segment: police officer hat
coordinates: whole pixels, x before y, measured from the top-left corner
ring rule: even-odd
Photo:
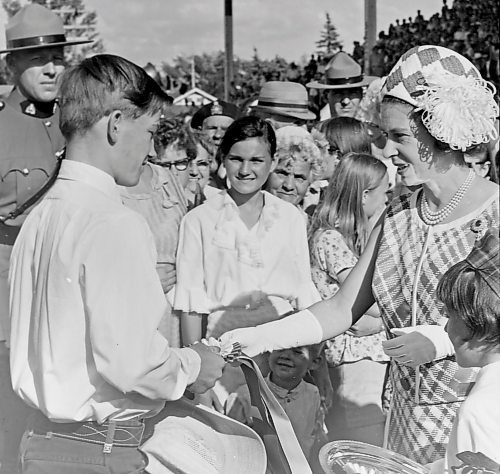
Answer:
[[[365,76],[362,72],[362,68],[351,56],[341,50],[340,52],[336,53],[326,67],[325,72],[325,76],[326,82],[322,82],[314,81],[306,84],[307,87],[317,89],[338,89],[357,88],[366,86],[376,79],[376,76]]]
[[[92,41],[87,39],[67,40],[65,34],[64,25],[62,19],[50,10],[38,4],[29,4],[21,9],[11,18],[6,27],[6,43],[7,49],[1,50],[0,53],[35,49],[48,47],[63,46],[91,43]]]
[[[235,105],[221,100],[217,100],[200,108],[193,116],[191,122],[191,127],[194,129],[201,129],[203,123],[206,118],[213,116],[225,116],[230,117],[234,119],[238,118],[241,112],[239,108]]]

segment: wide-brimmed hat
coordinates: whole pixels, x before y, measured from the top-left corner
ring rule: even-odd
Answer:
[[[268,81],[261,88],[257,102],[253,109],[258,112],[259,110],[271,113],[307,120],[311,120],[316,119],[316,114],[308,109],[309,105],[307,89],[302,85],[296,82]]]
[[[235,105],[231,103],[221,100],[217,100],[213,102],[205,105],[195,112],[191,120],[191,127],[194,129],[200,129],[205,119],[212,116],[226,116],[235,119],[239,117],[242,111]]]
[[[365,76],[362,72],[361,66],[347,53],[341,51],[336,53],[325,68],[325,77],[326,83],[314,81],[307,84],[307,87],[318,89],[341,89],[362,87],[367,85],[377,78],[377,76]]]
[[[21,9],[11,18],[6,27],[6,49],[0,51],[2,53],[50,47],[75,45],[80,44],[91,43],[92,41],[87,39],[67,40],[65,34],[64,24],[61,18],[50,10],[38,4],[29,4]]]
[[[267,460],[264,444],[255,431],[239,422],[200,405],[195,405],[182,399],[174,402],[167,402],[159,416],[165,417],[155,425],[154,434],[140,448],[146,455],[149,461],[145,471],[152,474],[182,473],[189,474],[262,474],[266,472]]]

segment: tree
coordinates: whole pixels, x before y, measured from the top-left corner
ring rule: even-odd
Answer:
[[[67,39],[74,39],[84,37],[93,41],[93,43],[88,44],[65,49],[66,60],[68,64],[73,64],[77,63],[89,55],[100,53],[104,51],[103,43],[99,36],[97,29],[97,15],[95,11],[86,11],[83,0],[32,0],[32,3],[37,3],[52,10],[62,18],[65,26]],[[2,4],[9,17],[15,14],[22,6],[19,0],[2,0]]]
[[[336,53],[342,49],[342,42],[338,40],[339,35],[338,34],[336,28],[332,22],[329,12],[325,12],[326,20],[322,30],[320,34],[320,40],[316,41],[317,53],[322,55],[325,57],[329,57]]]

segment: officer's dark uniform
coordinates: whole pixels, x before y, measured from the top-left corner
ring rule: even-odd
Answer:
[[[25,202],[43,186],[55,169],[57,161],[56,153],[62,150],[64,146],[64,140],[59,128],[59,111],[55,102],[37,104],[26,99],[15,87],[7,98],[0,101],[0,219]],[[0,224],[1,262],[10,251],[22,223],[28,211],[14,219]],[[7,270],[2,264],[0,268],[0,281]],[[0,321],[0,330],[7,330],[3,317]],[[0,305],[5,306],[5,301],[0,301]]]
[[[55,169],[57,162],[56,153],[64,147],[64,140],[59,128],[59,111],[55,102],[38,104],[29,101],[15,89],[5,98],[0,98],[0,219],[7,215],[41,189]],[[0,449],[0,463],[4,464],[0,472],[10,472],[18,450],[19,440],[23,432],[28,409],[14,393],[7,381],[10,373],[8,367],[9,360],[4,344],[0,342]],[[29,209],[16,218],[0,224],[0,341],[4,340],[8,339],[9,329],[8,303],[9,299],[7,282],[10,254],[21,225]]]

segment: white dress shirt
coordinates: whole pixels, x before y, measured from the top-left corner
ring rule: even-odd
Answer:
[[[62,422],[115,419],[127,419],[159,410],[166,400],[174,400],[181,397],[186,387],[197,378],[201,363],[198,354],[190,349],[172,349],[157,329],[165,309],[165,298],[155,269],[156,257],[152,235],[144,218],[122,204],[118,187],[111,176],[96,168],[82,163],[66,160],[62,164],[58,179],[42,201],[27,217],[13,250],[10,275],[11,290],[10,301],[12,323],[11,338],[11,368],[14,391],[28,404],[39,409],[52,420]]]

